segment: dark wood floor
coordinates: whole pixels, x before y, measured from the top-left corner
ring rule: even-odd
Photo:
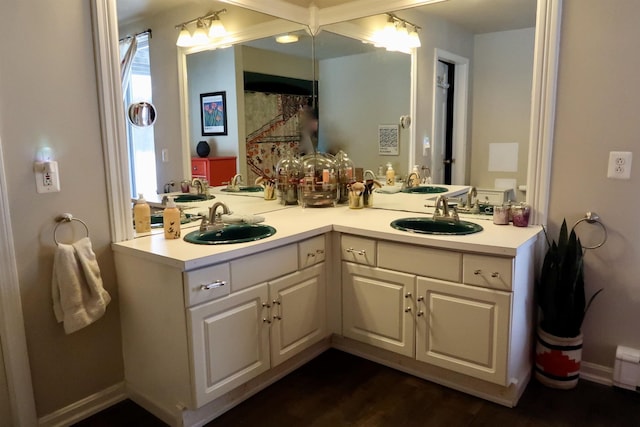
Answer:
[[[208,427],[246,426],[267,427],[331,427],[350,426],[354,427],[479,426],[517,427],[522,426],[640,426],[640,393],[617,389],[582,380],[575,389],[567,391],[549,389],[532,380],[516,408],[506,408],[405,374],[336,350],[329,350],[314,360],[208,424]],[[79,427],[128,426],[148,427],[165,425],[130,401],[125,401],[75,425]]]

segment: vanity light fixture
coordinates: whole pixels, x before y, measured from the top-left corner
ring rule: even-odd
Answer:
[[[397,51],[409,53],[410,49],[420,47],[421,43],[419,37],[418,32],[421,28],[418,26],[400,18],[393,14],[387,13],[388,19],[384,27],[374,34],[374,45],[377,47],[382,47],[389,51]]]
[[[285,44],[298,42],[299,38],[297,35],[293,34],[285,34],[283,35],[277,36],[275,39],[277,43]]]
[[[221,10],[209,13],[205,15],[176,25],[175,28],[180,31],[176,45],[180,47],[187,47],[206,44],[212,41],[221,41],[227,34],[227,33],[219,17],[220,14],[227,12],[225,8]],[[188,25],[195,23],[196,27],[192,35],[188,29]]]

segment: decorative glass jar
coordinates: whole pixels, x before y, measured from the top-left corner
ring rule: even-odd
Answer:
[[[338,198],[337,173],[335,158],[328,153],[310,153],[302,157],[302,166],[303,176],[300,181],[298,192],[299,204],[305,207],[325,207],[334,206]]]
[[[300,179],[302,176],[302,163],[300,159],[293,155],[291,151],[287,150],[276,166],[277,176],[277,194],[281,204],[286,205],[291,205],[298,204],[298,186]]]
[[[345,152],[341,150],[335,155],[336,166],[338,175],[337,177],[338,189],[338,203],[344,203],[348,202],[350,197],[348,186],[355,181],[354,174],[354,165]]]

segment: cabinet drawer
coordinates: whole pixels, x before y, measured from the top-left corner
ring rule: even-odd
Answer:
[[[230,294],[230,272],[228,263],[224,263],[203,268],[196,270],[183,273],[185,300],[187,306],[191,306]]]
[[[298,243],[299,268],[302,269],[324,261],[325,259],[325,236],[321,235]]]
[[[464,254],[463,261],[463,282],[467,284],[502,290],[512,290],[512,281],[514,258],[503,258],[483,255],[469,254]]]
[[[379,242],[378,247],[378,266],[383,268],[411,273],[421,276],[429,277],[456,282],[461,282],[461,272],[462,254],[457,252],[436,249],[418,246],[388,242]]]
[[[295,271],[298,269],[298,263],[297,244],[293,244],[237,259],[230,262],[231,276],[232,279],[231,290],[233,292],[258,284]]]
[[[358,237],[350,235],[341,235],[341,258],[346,261],[373,266],[376,266],[376,241],[370,239]]]

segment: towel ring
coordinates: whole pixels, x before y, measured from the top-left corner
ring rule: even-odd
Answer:
[[[89,230],[87,224],[83,221],[77,218],[75,218],[69,213],[64,213],[55,218],[55,220],[57,223],[54,229],[53,238],[56,245],[60,244],[57,238],[57,232],[60,225],[64,223],[69,223],[72,221],[76,221],[80,223],[84,226],[86,233],[87,237],[89,237]]]
[[[601,221],[599,215],[593,212],[586,212],[585,217],[579,220],[573,225],[572,230],[575,230],[576,226],[585,221],[590,224],[598,224],[602,229],[604,234],[601,242],[595,245],[591,246],[583,246],[583,249],[595,249],[600,247],[604,245],[607,240],[608,235],[607,230],[605,226]]]

